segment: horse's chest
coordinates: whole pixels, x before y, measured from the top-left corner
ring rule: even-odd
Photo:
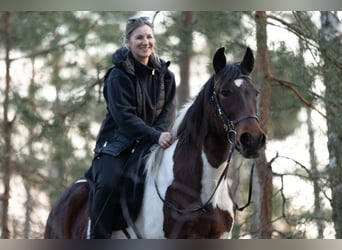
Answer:
[[[226,179],[223,180],[215,190],[215,183],[212,183],[212,174],[205,170],[204,169],[201,184],[201,191],[197,193],[183,191],[187,188],[177,188],[178,185],[172,184],[168,189],[166,193],[166,199],[173,202],[178,208],[185,213],[175,211],[175,210],[164,205],[163,214],[164,212],[164,220],[163,229],[167,238],[218,238],[225,237],[231,231],[234,219],[233,203],[229,191],[228,183]],[[184,211],[192,207],[198,208],[204,205],[202,204],[208,204],[198,211]]]
[[[233,219],[229,212],[216,208],[210,206],[205,210],[190,214],[178,214],[171,211],[166,211],[164,214],[164,230],[166,238],[220,238],[226,236],[231,230],[233,223]]]

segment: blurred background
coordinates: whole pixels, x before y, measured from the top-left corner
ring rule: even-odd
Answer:
[[[252,77],[260,92],[259,111],[262,125],[267,134],[267,146],[256,162],[243,159],[236,153],[229,174],[232,190],[238,203],[242,205],[247,200],[249,184],[249,172],[252,164],[256,164],[253,180],[252,205],[242,212],[237,212],[232,238],[342,238],[342,125],[340,111],[342,107],[342,45],[342,11],[307,11],[301,12],[269,11],[240,12],[236,11],[159,11],[137,12],[100,12],[90,11],[54,12],[0,12],[0,168],[0,234],[3,239],[27,239],[42,238],[45,224],[51,206],[67,186],[83,175],[90,166],[96,135],[105,112],[105,103],[102,95],[103,77],[111,62],[111,54],[124,43],[124,27],[128,17],[139,15],[149,16],[154,23],[158,54],[164,59],[172,62],[171,69],[176,75],[178,108],[195,96],[213,72],[211,61],[216,49],[225,47],[228,61],[235,62],[241,60],[247,46],[251,47],[256,58],[255,68]]]

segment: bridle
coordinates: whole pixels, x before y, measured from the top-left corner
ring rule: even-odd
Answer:
[[[214,77],[214,85],[212,95],[212,100],[214,103],[217,112],[218,112],[220,120],[223,122],[225,132],[226,132],[228,142],[236,147],[237,147],[236,138],[237,132],[235,128],[235,126],[239,124],[241,122],[248,119],[255,119],[259,122],[260,122],[259,117],[257,114],[250,114],[244,115],[234,120],[230,120],[227,115],[222,108],[219,101],[217,93],[215,89],[216,84],[216,80]],[[252,79],[247,75],[240,75],[240,76],[235,79],[243,78]],[[239,150],[239,148],[236,149]]]

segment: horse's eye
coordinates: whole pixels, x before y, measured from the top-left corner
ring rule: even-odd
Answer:
[[[229,90],[221,90],[220,92],[223,96],[227,96],[232,92]]]

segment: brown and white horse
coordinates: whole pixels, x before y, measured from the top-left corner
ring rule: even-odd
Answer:
[[[173,144],[165,150],[159,147],[153,149],[146,162],[146,178],[143,202],[138,218],[130,228],[123,230],[133,235],[137,235],[144,238],[228,238],[233,225],[235,212],[235,204],[230,193],[226,173],[225,162],[230,159],[231,154],[235,148],[246,158],[256,158],[260,149],[265,145],[265,135],[260,126],[257,114],[257,98],[258,92],[249,76],[254,66],[254,58],[252,52],[248,47],[242,61],[238,63],[227,64],[223,48],[219,48],[214,56],[213,65],[215,72],[205,84],[195,99],[179,112],[172,131],[175,140]],[[86,238],[86,231],[88,223],[88,184],[82,181],[73,184],[65,191],[52,208],[47,223],[45,231],[45,238]],[[124,236],[121,231],[113,232],[113,239]],[[218,181],[217,176],[222,176]]]

